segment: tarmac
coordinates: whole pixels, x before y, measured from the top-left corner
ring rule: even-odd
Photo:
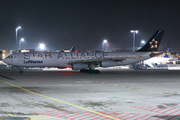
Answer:
[[[0,71],[0,116],[22,117],[29,118],[32,120],[104,120],[176,120],[180,119],[180,70],[132,70],[125,68],[111,68],[109,69],[100,69],[101,73],[99,74],[80,73],[79,71],[73,71],[69,69],[65,70],[50,69],[46,69],[42,71],[25,71],[23,75],[16,71]]]

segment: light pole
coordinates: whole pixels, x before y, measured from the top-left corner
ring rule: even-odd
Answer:
[[[21,38],[19,41],[19,50],[21,50],[21,41],[24,41],[24,38]]]
[[[105,48],[105,44],[107,43],[107,40],[103,40],[102,47],[102,52]]]
[[[17,32],[20,28],[21,30],[21,26],[19,26],[15,29],[16,31],[16,54],[18,50],[18,46],[17,37]]]
[[[132,30],[129,32],[133,33],[133,51],[135,51],[134,47],[135,49],[135,34],[139,33],[138,32],[138,30]]]

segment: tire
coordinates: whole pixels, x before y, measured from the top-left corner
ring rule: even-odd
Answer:
[[[20,74],[23,74],[25,72],[22,70],[20,70]]]
[[[90,73],[93,74],[96,72],[94,70],[90,70]]]
[[[86,71],[83,69],[81,69],[80,72],[82,72],[82,73]]]
[[[99,70],[95,70],[95,73],[98,74],[101,72]]]

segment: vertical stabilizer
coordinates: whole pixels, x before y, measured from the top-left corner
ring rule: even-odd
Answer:
[[[75,52],[75,47],[73,45],[72,48],[71,47],[70,52]]]
[[[137,52],[144,52],[157,51],[161,41],[162,37],[164,33],[164,30],[158,30],[149,40],[141,49],[137,50]]]
[[[166,58],[169,58],[169,55],[170,49],[169,47],[166,51],[165,55],[162,57]]]

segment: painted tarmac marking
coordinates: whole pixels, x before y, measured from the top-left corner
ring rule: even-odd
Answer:
[[[49,111],[33,112],[35,113],[43,115],[53,116],[57,118],[63,118],[67,120],[98,120],[96,119],[101,120],[113,120],[113,119],[106,117],[105,118],[101,116],[96,114],[92,114],[91,112],[87,111],[86,112],[82,111],[76,111],[70,110],[72,111],[58,110],[52,110],[54,111]],[[131,113],[115,112],[103,112],[99,111],[99,113],[115,117],[120,119],[127,120],[131,119],[136,120],[148,120],[152,118],[152,119],[154,118],[154,114],[150,114],[136,113]],[[156,115],[158,114],[155,115],[157,116],[160,114]]]
[[[18,115],[8,114],[6,115],[11,116],[16,116]]]
[[[180,114],[180,109],[179,109],[175,107],[172,108],[166,107],[162,109],[163,108],[155,107],[153,109],[152,105],[151,107],[147,107],[141,106],[140,107],[136,106],[129,106],[131,107],[139,109],[148,111],[158,113],[158,114],[154,116],[147,119],[147,120],[152,118],[155,117],[159,116],[159,115],[163,117],[158,117],[160,118],[156,120],[159,120],[166,117],[170,117],[172,118],[168,118],[168,120],[170,120],[174,118],[179,116]],[[171,116],[174,115],[175,113],[176,115],[172,117]]]
[[[153,92],[151,91],[146,91],[149,92]]]
[[[130,87],[124,86],[120,86],[123,88],[127,88],[136,90],[140,91],[144,91],[142,89],[138,89]],[[158,93],[160,94],[164,94],[166,93],[160,92],[155,92],[154,93]],[[168,95],[174,96],[176,94],[173,94],[169,93]],[[145,92],[153,93],[152,91],[147,91]],[[112,84],[107,83],[107,85],[112,85]],[[95,83],[100,83],[97,81],[95,81]],[[101,84],[106,84],[103,82],[101,82]],[[90,80],[88,81],[92,82],[94,81]],[[117,86],[119,85],[113,85],[114,86],[118,87]],[[86,80],[85,78],[84,80]]]
[[[84,120],[90,118],[88,119],[93,118],[93,120],[94,120],[94,118],[95,116],[98,120],[100,117],[100,120],[106,119],[107,118],[107,120],[110,118],[107,117],[102,118],[102,116],[97,114],[92,114],[91,112],[87,111],[86,112],[80,111],[70,111],[60,110],[62,111],[58,110],[52,110],[54,111],[39,112],[33,112],[35,113],[45,115],[54,116],[58,118],[62,118],[70,120],[77,120],[77,118],[80,120]],[[104,113],[99,112],[102,114]],[[109,119],[112,120],[112,118]]]
[[[55,117],[46,115],[42,115],[40,116],[30,116],[31,118],[31,120],[36,120],[43,119],[56,118],[58,117]]]
[[[73,104],[69,103],[56,99],[50,97],[40,94],[36,93],[26,89],[13,84],[2,80],[0,80],[0,81],[15,87],[23,90],[36,95],[50,99],[55,101],[69,105],[74,107],[88,111],[92,113],[93,113],[106,117],[111,118],[115,120],[120,120],[120,119],[107,115],[94,111],[89,109],[78,106]]]

